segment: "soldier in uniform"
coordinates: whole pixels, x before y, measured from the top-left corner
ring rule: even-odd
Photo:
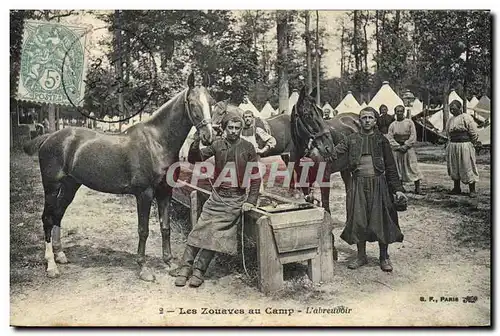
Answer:
[[[397,242],[402,242],[404,237],[399,226],[397,209],[394,203],[396,199],[400,202],[406,202],[407,199],[400,181],[396,165],[389,141],[376,129],[377,113],[372,107],[367,107],[361,110],[359,117],[362,131],[353,133],[346,137],[333,149],[331,160],[337,160],[342,155],[348,155],[347,167],[353,174],[353,185],[347,197],[347,223],[340,237],[349,244],[357,244],[358,255],[347,267],[351,269],[356,269],[368,263],[366,252],[366,242],[378,242],[380,253],[380,268],[386,272],[390,272],[394,269],[389,258],[388,245]]]
[[[226,137],[215,141],[210,145],[200,149],[199,145],[200,139],[196,136],[189,150],[188,161],[192,163],[200,162],[214,156],[215,160],[214,178],[216,182],[209,198],[204,204],[199,219],[188,236],[187,243],[180,267],[169,274],[176,276],[175,286],[185,286],[188,279],[190,287],[199,287],[204,281],[204,275],[210,263],[216,252],[232,255],[237,255],[237,236],[238,222],[242,211],[248,211],[257,204],[260,178],[253,178],[248,181],[244,181],[245,173],[251,163],[253,164],[251,172],[254,176],[258,175],[257,156],[253,145],[240,137],[243,126],[243,119],[235,113],[228,113],[221,122]],[[217,186],[217,179],[229,166],[229,174],[236,174],[235,183],[223,181]],[[248,187],[248,197],[246,193]]]
[[[387,135],[390,124],[395,120],[394,116],[390,115],[388,115],[388,108],[385,104],[381,104],[383,105],[380,105],[379,110],[380,113],[377,119],[377,125],[379,130],[382,134]]]
[[[265,155],[272,149],[276,146],[276,139],[272,136],[264,129],[256,125],[255,119],[253,114],[250,110],[246,110],[243,114],[244,122],[243,128],[241,133],[241,137],[254,145],[256,152],[260,157]],[[259,149],[259,142],[264,143],[263,147]]]

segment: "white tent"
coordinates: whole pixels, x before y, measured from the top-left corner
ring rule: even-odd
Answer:
[[[422,112],[423,110],[423,104],[417,97],[413,103],[411,110],[411,115],[414,116]]]
[[[454,89],[452,89],[450,93],[448,98],[448,102],[450,103],[454,100],[458,100],[459,102],[463,104],[463,99],[456,93]]]
[[[291,114],[293,108],[297,102],[299,97],[299,94],[297,90],[294,90],[290,96],[289,99],[289,104],[288,111],[285,113]],[[282,112],[280,111],[279,111],[280,113]]]
[[[394,108],[398,105],[404,105],[403,101],[394,91],[390,86],[388,81],[384,81],[380,89],[373,98],[368,105],[379,111],[379,107],[383,104],[387,106],[388,110],[388,114],[393,115],[394,113]]]
[[[323,107],[322,109],[324,113],[327,112],[328,112],[330,118],[332,118],[334,116],[333,113],[334,110],[332,106],[328,103],[326,103]]]
[[[435,113],[431,116],[428,119],[431,124],[440,131],[443,131],[444,128],[443,123],[443,111],[441,108],[441,110]]]
[[[361,108],[362,109],[368,106],[366,103],[367,102],[363,102],[360,106]]]
[[[482,96],[477,105],[476,105],[473,110],[477,113],[476,114],[477,117],[481,117],[486,120],[491,118],[491,103],[490,99],[486,96]]]
[[[472,109],[477,105],[479,101],[476,96],[473,96],[469,102],[467,103],[467,107],[468,109]]]
[[[260,113],[260,118],[262,118],[266,119],[276,114],[276,112],[269,102],[268,100],[264,106]]]
[[[482,145],[491,145],[491,134],[490,127],[491,125],[486,126],[488,127],[483,128],[478,131],[478,141],[480,141]]]
[[[188,156],[189,148],[191,145],[193,141],[193,137],[196,131],[196,127],[192,127],[187,137],[180,150],[179,155],[179,161],[186,161]]]
[[[143,113],[141,118],[143,122],[144,121],[145,121],[151,118],[152,114],[153,113]]]
[[[359,114],[360,109],[360,105],[359,104],[353,95],[351,91],[348,91],[347,95],[344,98],[338,105],[335,109],[336,109],[339,114],[342,113],[355,113]]]
[[[239,108],[243,110],[243,111],[250,110],[253,114],[255,117],[260,116],[260,114],[258,110],[250,100],[251,99],[246,98],[246,103],[241,103],[239,106]]]

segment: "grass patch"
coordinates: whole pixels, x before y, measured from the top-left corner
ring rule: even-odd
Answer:
[[[467,195],[452,196],[447,194],[449,190],[440,186],[434,186],[429,188],[424,198],[410,200],[413,204],[440,211],[444,210],[460,216],[460,220],[457,221],[455,225],[449,227],[453,237],[458,244],[467,247],[490,248],[491,232],[491,200],[489,192],[480,191],[477,198],[472,199]]]

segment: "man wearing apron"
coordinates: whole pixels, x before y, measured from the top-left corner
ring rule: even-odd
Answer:
[[[251,143],[254,147],[258,156],[258,161],[263,156],[264,156],[272,149],[276,146],[276,139],[272,136],[265,130],[262,128],[257,126],[255,120],[253,113],[249,110],[247,110],[243,113],[244,123],[243,128],[241,134],[241,138]],[[260,187],[261,193],[264,189],[264,184],[262,183]],[[259,149],[259,142],[264,143],[263,147]],[[261,179],[266,172],[261,170]]]
[[[199,219],[188,236],[187,243],[180,267],[169,274],[176,276],[175,286],[185,286],[188,279],[190,287],[199,287],[204,281],[204,275],[216,252],[232,255],[237,255],[237,233],[239,218],[242,211],[248,211],[257,204],[259,186],[261,182],[261,178],[253,178],[245,182],[245,173],[250,164],[252,176],[258,176],[257,157],[254,147],[248,142],[240,137],[243,121],[239,115],[228,113],[221,122],[225,133],[224,139],[217,140],[205,148],[199,148],[199,137],[195,136],[195,140],[189,149],[188,160],[191,163],[201,162],[213,156],[215,157],[214,180],[216,181],[209,198],[204,204]],[[226,182],[216,185],[219,175],[225,176],[224,172],[229,166],[236,169],[230,169],[230,174],[236,174],[236,183]],[[245,194],[248,188],[248,196]]]

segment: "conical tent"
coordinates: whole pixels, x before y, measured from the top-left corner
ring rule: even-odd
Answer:
[[[468,109],[472,109],[477,105],[479,101],[476,96],[473,96],[469,102],[467,104]]]
[[[491,109],[490,107],[491,103],[490,99],[486,96],[482,96],[477,105],[476,105],[473,110],[477,113],[476,114],[487,120],[491,117]]]
[[[448,102],[450,103],[454,100],[458,100],[459,102],[463,104],[463,99],[452,89],[450,93],[448,98]]]
[[[180,161],[186,161],[188,156],[189,149],[193,141],[193,137],[196,132],[196,128],[194,127],[192,127],[181,148],[179,152],[179,157]]]
[[[333,108],[329,103],[326,103],[323,107],[322,109],[324,113],[328,113],[330,118],[332,118],[334,116],[333,113],[334,109]]]
[[[387,106],[388,110],[388,114],[394,114],[394,108],[399,105],[404,105],[403,101],[394,91],[390,86],[388,81],[384,81],[380,89],[373,98],[368,105],[379,111],[380,106],[383,104]]]
[[[239,106],[239,108],[243,110],[243,111],[250,110],[253,114],[255,117],[260,116],[260,114],[258,110],[248,98],[246,98],[246,103],[241,103]]]
[[[260,113],[260,118],[262,118],[266,119],[272,116],[276,113],[274,109],[269,102],[266,102],[266,103]]]
[[[436,128],[440,131],[443,131],[444,128],[443,123],[443,110],[440,110],[428,118],[429,122]]]
[[[336,109],[339,114],[342,113],[355,113],[359,114],[360,109],[360,105],[359,104],[353,95],[351,91],[348,91],[347,95],[344,98],[338,105],[335,109]]]
[[[413,103],[411,110],[411,115],[414,116],[418,114],[423,111],[423,104],[417,97]]]
[[[486,126],[488,127],[483,128],[478,131],[478,141],[480,141],[482,145],[491,145],[491,132],[490,127],[491,125]]]
[[[288,111],[284,112],[290,115],[293,108],[297,102],[299,97],[299,94],[297,90],[294,90],[290,96],[289,99],[289,104]],[[277,111],[280,113],[283,111]]]

